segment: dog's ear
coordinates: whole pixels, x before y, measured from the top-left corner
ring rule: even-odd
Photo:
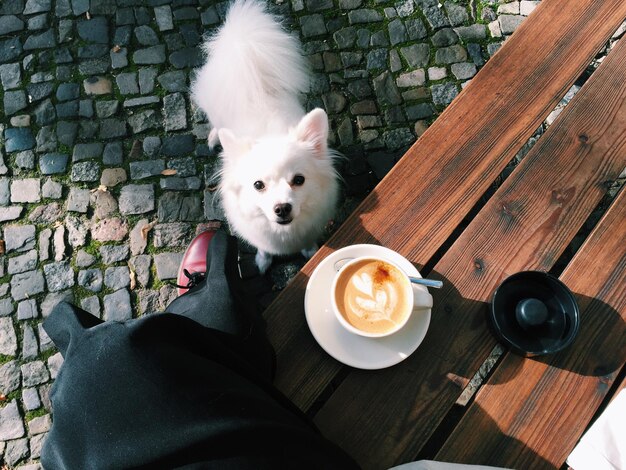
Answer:
[[[219,140],[225,154],[232,157],[236,157],[246,152],[249,148],[249,143],[245,140],[241,140],[237,138],[231,130],[224,128],[220,128],[218,132]]]
[[[327,154],[328,124],[328,119],[324,109],[316,108],[304,116],[298,124],[295,130],[295,135],[297,140],[303,142],[308,143],[312,145],[318,158],[324,158]]]

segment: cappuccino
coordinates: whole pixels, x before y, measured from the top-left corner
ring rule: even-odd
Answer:
[[[405,274],[393,265],[379,259],[361,259],[344,267],[338,275],[334,292],[336,306],[343,318],[356,329],[368,333],[378,335],[393,331],[405,323],[412,310],[413,304],[413,295],[411,286]]]

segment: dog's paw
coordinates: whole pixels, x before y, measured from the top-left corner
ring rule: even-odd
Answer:
[[[307,249],[305,249],[301,250],[301,254],[307,259],[310,259],[316,252],[319,249],[317,245],[313,245],[313,246]]]
[[[262,251],[258,251],[255,257],[255,261],[260,273],[264,275],[270,266],[272,262],[272,255]]]

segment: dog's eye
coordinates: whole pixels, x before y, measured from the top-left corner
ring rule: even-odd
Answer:
[[[260,191],[264,189],[265,187],[264,183],[261,181],[255,181],[254,184],[254,188],[258,191]]]
[[[303,185],[305,181],[305,177],[302,175],[299,174],[295,175],[292,181],[292,184],[298,186],[299,186]]]

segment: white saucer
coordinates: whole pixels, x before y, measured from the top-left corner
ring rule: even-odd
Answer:
[[[337,360],[349,366],[361,369],[380,369],[392,366],[404,360],[414,352],[424,339],[430,322],[431,309],[416,309],[407,323],[400,331],[389,336],[380,338],[367,338],[349,332],[341,326],[331,308],[331,284],[336,272],[334,266],[339,259],[371,255],[387,259],[394,262],[412,276],[421,277],[416,268],[406,259],[390,249],[377,245],[360,244],[348,246],[336,251],[327,257],[316,267],[307,284],[304,301],[306,320],[315,339],[326,352]],[[423,286],[413,286],[417,288],[428,290]]]

